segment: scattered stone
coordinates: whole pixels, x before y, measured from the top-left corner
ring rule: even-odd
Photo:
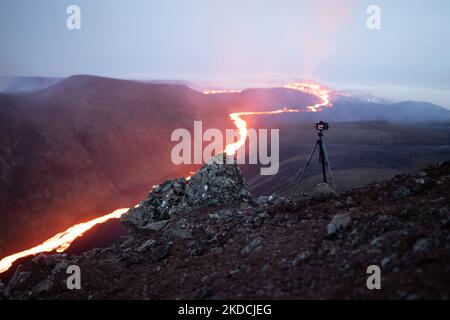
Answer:
[[[174,236],[186,239],[188,239],[192,238],[192,230],[187,228],[181,228],[180,226],[176,225],[170,229],[168,233]]]
[[[141,228],[143,229],[151,231],[158,231],[164,228],[166,225],[170,220],[164,220],[160,221],[151,223],[148,224]]]
[[[250,242],[250,243],[241,250],[241,254],[244,255],[246,255],[250,253],[259,248],[260,248],[261,245],[263,240],[261,237],[258,237]]]
[[[404,186],[400,186],[400,187],[396,189],[393,193],[394,198],[397,199],[398,199],[409,196],[412,194],[411,190],[407,188]]]
[[[383,258],[381,262],[381,266],[384,267],[388,264],[390,263],[391,259],[388,257],[384,257],[386,258]]]
[[[430,246],[431,245],[429,240],[426,238],[420,238],[422,239],[418,239],[414,245],[413,250],[414,252],[419,253],[427,250]]]
[[[193,298],[195,300],[202,300],[207,299],[213,296],[214,294],[213,290],[209,287],[205,286],[196,291]]]
[[[188,246],[188,254],[191,256],[199,256],[203,255],[205,251],[205,247],[204,246],[201,242],[196,240],[193,240],[189,242],[187,246]]]
[[[296,257],[292,262],[292,265],[295,266],[303,262],[305,262],[309,260],[311,256],[311,254],[307,249],[306,251],[299,253]]]
[[[7,297],[6,288],[4,284],[2,284],[4,283],[0,281],[0,300]]]
[[[327,225],[327,232],[329,236],[331,236],[335,234],[338,230],[344,229],[350,226],[352,222],[352,219],[350,215],[351,214],[345,213],[341,214],[338,214],[333,217],[331,223]]]
[[[328,184],[324,183],[320,183],[315,186],[315,187],[312,192],[312,199],[316,200],[317,201],[323,201],[327,200],[338,197],[336,193]]]
[[[156,244],[156,241],[152,239],[145,241],[141,246],[136,249],[136,251],[142,253],[146,251],[150,248]]]
[[[193,175],[187,185],[185,190],[187,202],[192,205],[213,205],[228,204],[234,201],[249,201],[251,198],[247,183],[233,157],[220,154],[212,159]]]
[[[52,270],[51,272],[51,276],[52,278],[59,274],[59,273],[64,272],[66,271],[69,265],[69,261],[65,260],[61,260],[63,261],[58,262]]]

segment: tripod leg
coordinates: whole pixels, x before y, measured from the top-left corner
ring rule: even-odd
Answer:
[[[299,179],[293,190],[291,197],[292,198],[296,191],[303,178],[306,171],[310,163],[319,143],[318,140],[315,144],[315,145],[303,170]],[[297,172],[296,176],[297,176],[299,172]]]
[[[326,168],[326,163],[324,145],[322,140],[320,137],[319,141],[319,145],[320,149],[319,158],[322,168],[323,180],[324,183],[327,183]]]
[[[328,169],[330,178],[331,186],[334,189],[332,190],[336,190],[335,183],[334,184],[334,179],[331,168],[331,164],[330,164],[327,152],[325,146],[325,144],[323,144],[323,154],[325,158],[325,162]]]

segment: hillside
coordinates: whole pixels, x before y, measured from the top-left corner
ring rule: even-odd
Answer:
[[[298,194],[292,199],[275,196],[252,199],[238,167],[234,164],[220,165],[208,163],[188,181],[182,178],[165,182],[155,189],[137,208],[130,210],[123,220],[129,230],[128,235],[112,246],[101,249],[93,249],[78,256],[64,255],[40,255],[20,266],[6,285],[1,286],[4,298],[17,299],[280,299],[448,299],[450,279],[450,219],[448,190],[450,186],[450,161],[426,168],[416,175],[400,175],[388,181],[376,183],[344,193],[333,199],[331,193],[314,191],[312,195]],[[82,269],[82,290],[67,290],[65,269],[73,263]],[[368,290],[366,286],[366,267],[376,264],[381,268],[381,290]]]
[[[177,167],[170,161],[170,151],[173,145],[169,138],[175,128],[192,128],[194,120],[203,119],[205,127],[225,128],[228,124],[227,113],[216,110],[212,112],[207,97],[184,86],[146,84],[87,76],[74,76],[45,89],[28,94],[0,95],[0,200],[0,257],[13,250],[24,249],[81,220],[93,217],[119,207],[128,207],[137,201],[155,184],[171,176],[185,175],[195,167]]]

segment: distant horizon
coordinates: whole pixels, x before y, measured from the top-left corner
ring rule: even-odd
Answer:
[[[347,84],[328,83],[312,79],[308,79],[300,77],[295,77],[291,75],[283,77],[279,74],[279,79],[260,79],[254,78],[239,82],[233,81],[232,77],[227,77],[228,81],[219,82],[214,80],[208,80],[202,77],[197,79],[191,78],[166,78],[146,77],[116,76],[116,77],[104,75],[79,73],[66,76],[46,76],[38,75],[22,76],[0,75],[0,79],[31,79],[35,78],[50,79],[64,79],[75,76],[89,76],[113,79],[143,82],[149,81],[164,82],[179,82],[190,86],[196,90],[219,89],[239,89],[264,88],[277,87],[292,81],[309,81],[319,83],[335,91],[346,93],[356,96],[363,95],[373,96],[373,98],[384,99],[392,103],[408,101],[412,101],[432,103],[450,110],[450,92],[442,90],[438,90],[430,88],[425,88],[394,86],[389,87],[385,86],[366,86]],[[0,92],[4,92],[1,81],[0,83]],[[232,86],[231,82],[235,83]]]

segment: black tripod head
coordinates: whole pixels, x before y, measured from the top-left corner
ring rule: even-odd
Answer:
[[[323,136],[323,131],[327,131],[329,129],[329,125],[328,123],[323,121],[320,121],[315,124],[315,128],[317,131],[320,138]]]

